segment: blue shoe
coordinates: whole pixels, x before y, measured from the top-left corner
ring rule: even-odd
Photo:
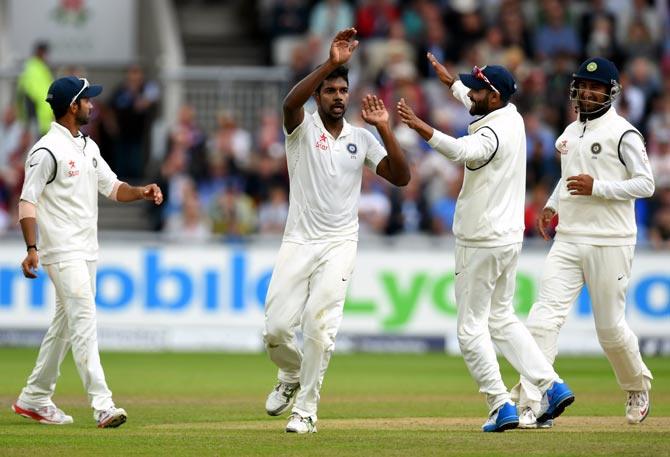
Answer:
[[[544,394],[542,398],[542,413],[537,418],[537,422],[542,422],[559,417],[568,406],[574,402],[575,396],[566,383],[555,381],[552,385]]]
[[[485,432],[502,432],[506,430],[516,428],[519,423],[519,418],[516,406],[512,403],[505,403],[492,414],[484,424],[481,429]]]

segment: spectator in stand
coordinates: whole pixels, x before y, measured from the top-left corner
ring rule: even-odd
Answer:
[[[659,209],[654,216],[652,224],[649,229],[649,237],[652,247],[657,250],[666,250],[670,249],[670,206],[666,206]]]
[[[309,9],[306,0],[281,0],[275,2],[270,15],[272,19],[270,30],[270,34],[272,38],[289,35],[299,35],[304,33],[308,29]]]
[[[53,77],[47,61],[49,50],[49,44],[44,41],[38,41],[35,46],[33,56],[26,61],[24,68],[18,79],[17,90],[17,104],[20,119],[33,135],[43,135],[49,130],[54,119],[51,108],[46,99],[48,90],[53,81]]]
[[[251,234],[256,230],[257,215],[251,198],[247,195],[241,192],[237,185],[230,185],[223,191],[216,195],[209,207],[209,217],[212,222],[213,233],[223,235],[231,239],[237,239]]]
[[[384,234],[387,226],[387,222],[390,214],[390,203],[388,197],[383,191],[384,187],[381,180],[367,168],[363,171],[361,191],[358,210],[359,222],[359,234]]]
[[[524,54],[529,57],[534,55],[534,45],[531,31],[524,20],[523,13],[520,6],[517,2],[505,2],[501,8],[500,19],[500,24],[503,37],[503,42],[506,47],[511,47],[515,46],[523,50]]]
[[[531,188],[527,188],[530,190],[530,200],[526,202],[524,213],[524,222],[525,226],[524,237],[538,237],[542,235],[538,233],[536,222],[537,218],[541,213],[549,197],[548,189],[544,182],[539,182]],[[553,236],[557,223],[557,219],[553,219],[545,230],[545,231]]]
[[[279,235],[283,233],[288,215],[288,197],[286,191],[282,185],[275,184],[270,187],[269,194],[269,199],[260,205],[258,213],[258,220],[259,232],[262,234],[270,234]]]
[[[134,179],[142,177],[144,173],[144,168],[149,149],[149,135],[152,123],[156,114],[160,92],[158,85],[152,81],[147,81],[141,67],[137,65],[131,65],[127,70],[125,80],[113,93],[109,101],[109,105],[114,115],[118,130],[114,138],[115,148],[114,162],[115,169],[120,177]]]
[[[180,154],[184,155],[183,159],[187,166],[188,174],[198,181],[207,177],[207,171],[206,136],[196,123],[196,112],[194,107],[188,104],[182,106],[179,111],[177,125],[172,128],[168,145],[168,150],[174,150]]]
[[[211,231],[210,222],[202,213],[201,205],[197,195],[192,187],[184,187],[185,195],[182,196],[181,212],[172,215],[168,218],[164,232],[168,239],[181,242],[205,242],[211,238]]]
[[[240,174],[248,170],[251,164],[252,142],[252,138],[250,133],[239,125],[234,115],[228,111],[221,111],[217,117],[218,126],[210,141],[210,153],[227,162],[228,166],[233,174]]]
[[[4,206],[6,211],[10,211],[18,205],[18,197],[22,185],[24,172],[24,155],[30,145],[30,137],[29,133],[17,118],[16,107],[11,105],[5,108],[0,124],[0,207]]]
[[[309,19],[309,31],[312,36],[317,36],[323,42],[328,42],[338,31],[353,26],[354,12],[351,6],[344,0],[320,0],[312,9]]]
[[[576,58],[580,55],[580,42],[574,27],[569,23],[565,9],[559,0],[546,0],[542,3],[545,22],[536,32],[534,43],[535,54],[538,60],[542,61],[553,58],[559,52],[567,53]]]
[[[391,30],[392,24],[399,20],[400,14],[393,0],[363,0],[356,14],[356,28],[359,39],[376,38],[385,38],[389,36]]]

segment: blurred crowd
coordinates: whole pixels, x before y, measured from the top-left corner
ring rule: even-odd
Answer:
[[[292,74],[288,88],[325,60],[331,40],[337,30],[354,25],[361,43],[350,65],[351,98],[347,118],[354,125],[365,126],[359,114],[360,100],[367,93],[377,93],[391,110],[402,96],[426,122],[453,136],[465,135],[472,117],[440,83],[424,55],[430,51],[454,73],[470,72],[474,65],[501,64],[512,70],[520,89],[512,100],[524,117],[527,136],[527,176],[526,237],[537,237],[534,221],[561,175],[553,141],[576,116],[567,96],[572,73],[585,57],[599,55],[614,61],[620,70],[623,89],[615,108],[643,133],[657,183],[654,198],[636,201],[640,242],[670,249],[670,21],[665,0],[524,1],[520,0],[257,0],[259,26],[266,35],[272,65],[288,65]],[[125,81],[107,97],[96,101],[96,118],[86,127],[115,171],[124,179],[151,178],[164,187],[167,200],[159,212],[151,215],[152,227],[177,240],[206,240],[216,235],[231,240],[255,234],[282,234],[288,210],[288,183],[279,105],[259,112],[260,127],[251,132],[240,126],[235,113],[222,106],[215,131],[207,132],[198,126],[195,106],[183,105],[159,148],[163,151],[158,167],[148,167],[150,130],[162,98],[159,85],[146,79],[140,67],[129,67]],[[401,125],[393,112],[395,132],[412,163],[412,180],[406,188],[397,189],[365,170],[359,209],[361,234],[404,234],[449,235],[463,175],[462,168],[437,155],[412,131]],[[23,158],[34,137],[25,126],[23,110],[7,106],[0,125],[0,226],[10,227],[23,171]]]

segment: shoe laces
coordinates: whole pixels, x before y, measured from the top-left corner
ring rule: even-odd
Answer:
[[[646,392],[629,392],[627,406],[631,407],[635,406],[636,407],[643,407],[646,403],[647,398],[646,397]]]
[[[291,384],[280,382],[276,385],[275,390],[280,394],[288,401],[293,395],[296,390],[299,386],[299,384]]]

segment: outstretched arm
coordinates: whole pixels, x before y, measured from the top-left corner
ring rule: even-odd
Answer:
[[[155,205],[160,205],[163,200],[163,195],[161,190],[158,185],[154,184],[153,183],[145,186],[132,186],[122,181],[118,187],[115,186],[115,198],[112,198],[120,202],[130,202],[140,200],[144,200],[153,201]]]
[[[331,44],[329,59],[294,86],[284,99],[283,106],[284,126],[289,134],[303,121],[304,115],[304,110],[303,105],[307,102],[321,82],[337,67],[347,62],[358,45],[358,41],[353,39],[357,31],[353,28],[348,28],[337,33]]]
[[[431,147],[452,161],[460,163],[475,162],[485,160],[489,160],[497,150],[498,144],[497,136],[492,129],[484,127],[472,134],[457,139],[452,137],[433,128],[417,117],[413,111],[402,98],[397,105],[397,110],[402,122],[419,133],[422,138],[428,142]]]
[[[368,94],[362,101],[362,117],[364,121],[376,128],[380,135],[387,151],[388,155],[379,162],[376,169],[377,174],[396,186],[403,186],[407,185],[410,179],[410,172],[409,165],[405,156],[391,129],[389,122],[389,114],[382,100],[375,95]]]

